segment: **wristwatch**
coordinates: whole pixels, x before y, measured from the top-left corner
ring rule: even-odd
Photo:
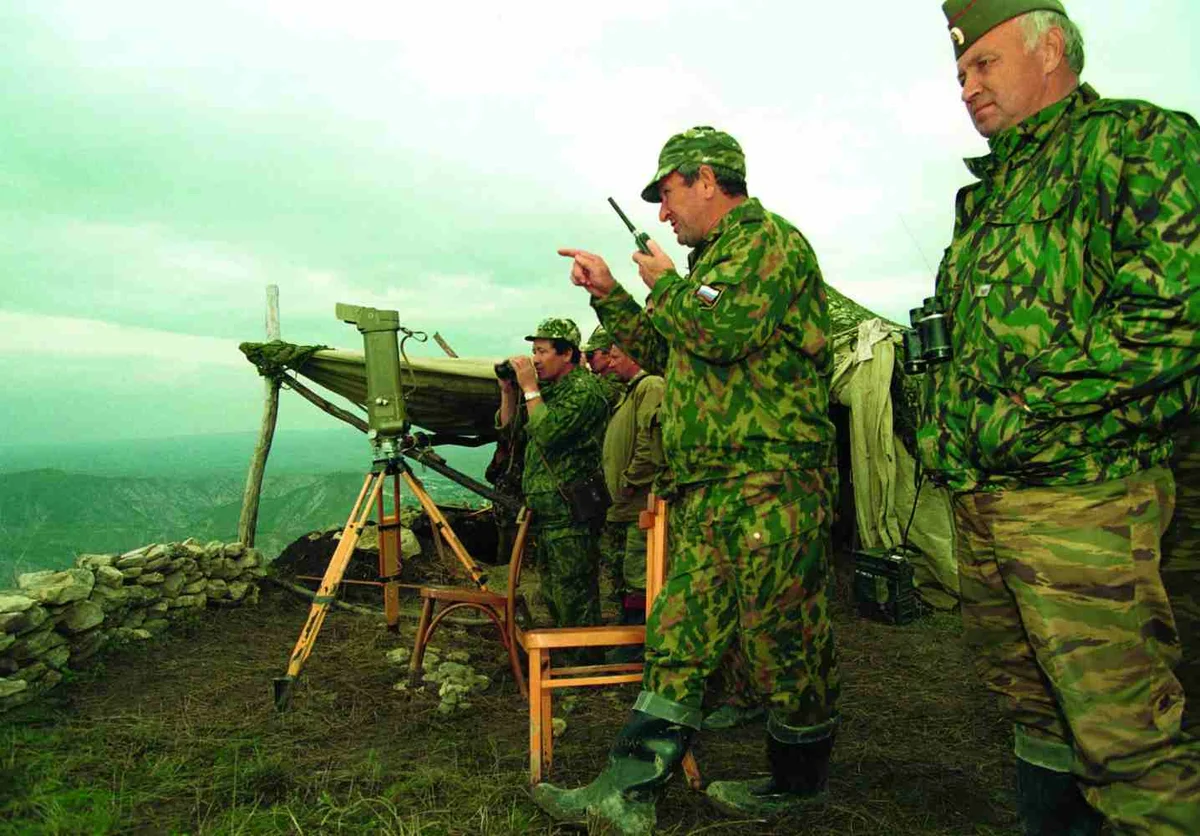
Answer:
[[[535,390],[524,393],[524,400],[528,402],[541,397],[540,390]]]

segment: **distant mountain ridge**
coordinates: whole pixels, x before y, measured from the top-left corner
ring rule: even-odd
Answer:
[[[149,439],[44,444],[0,445],[0,474],[49,468],[70,472],[109,476],[156,476],[183,478],[221,474],[244,476],[258,439],[258,433],[236,433]],[[366,470],[370,465],[370,448],[363,434],[347,426],[324,430],[276,431],[268,463],[268,473],[322,473]],[[480,479],[492,452],[492,444],[479,448],[442,447],[438,450],[455,468]]]
[[[95,445],[70,445],[33,451],[0,447],[0,587],[10,586],[15,573],[69,566],[76,553],[122,552],[152,542],[177,541],[187,538],[235,540],[253,435],[202,437]],[[289,543],[308,532],[344,524],[369,467],[369,451],[361,434],[319,431],[278,436],[269,461],[260,504],[256,546],[272,559]],[[485,500],[416,464],[415,471],[436,501],[447,504],[482,504]],[[439,448],[455,467],[480,480],[491,449]],[[47,460],[42,467],[13,471],[18,464],[36,459],[42,453]],[[362,470],[353,469],[362,460]]]

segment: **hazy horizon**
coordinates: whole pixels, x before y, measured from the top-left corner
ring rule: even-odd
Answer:
[[[851,18],[841,8],[760,2],[640,2],[417,5],[305,0],[218,0],[164,4],[138,0],[50,0],[0,6],[0,116],[6,127],[0,162],[0,353],[8,384],[0,390],[0,444],[88,442],[258,432],[264,386],[236,344],[263,339],[265,286],[279,285],[283,339],[360,349],[359,333],[332,316],[336,301],[396,308],[408,328],[443,335],[461,356],[499,357],[527,351],[522,336],[545,315],[572,315],[586,333],[595,323],[583,292],[570,286],[558,246],[581,246],[603,254],[627,287],[639,294],[629,237],[604,200],[610,195],[682,265],[685,258],[639,195],[666,137],[690,125],[713,124],[733,133],[747,150],[749,190],[806,232],[830,284],[880,315],[899,320],[932,289],[934,268],[950,236],[954,191],[971,180],[960,159],[986,152],[959,100],[952,49],[939,3],[866,3]],[[1182,0],[1066,0],[1088,47],[1084,79],[1108,97],[1148,98],[1164,106],[1200,113],[1200,65],[1190,40],[1200,28],[1200,5]],[[279,431],[338,427],[335,420],[284,392]],[[406,347],[412,355],[439,355],[432,340]]]

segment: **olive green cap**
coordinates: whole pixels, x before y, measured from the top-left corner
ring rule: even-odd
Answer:
[[[977,40],[999,24],[1023,14],[1035,11],[1052,11],[1066,16],[1065,7],[1057,0],[946,0],[942,5],[957,59]]]
[[[682,165],[690,163],[724,167],[738,174],[745,180],[746,170],[744,153],[736,140],[728,134],[708,126],[696,126],[673,136],[666,142],[659,155],[657,172],[641,193],[643,200],[653,203],[661,202],[658,187],[660,181]]]
[[[534,334],[525,337],[525,340],[530,341],[541,339],[553,340],[558,339],[564,340],[576,348],[580,346],[581,336],[579,328],[571,319],[551,317],[544,320],[539,324]]]
[[[586,354],[598,350],[609,350],[614,344],[614,340],[602,325],[598,325],[592,332],[582,350]]]

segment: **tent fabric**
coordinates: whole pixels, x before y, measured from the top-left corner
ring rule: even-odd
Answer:
[[[430,432],[477,437],[490,440],[495,438],[495,414],[499,407],[499,390],[493,367],[495,360],[472,358],[443,358],[409,357],[401,359],[401,383],[409,418],[413,425]],[[289,369],[360,406],[366,403],[366,379],[365,360],[362,352],[275,342],[271,343],[243,343],[240,350],[261,369]]]
[[[850,420],[851,474],[860,542],[863,548],[894,548],[905,542],[905,528],[910,525],[906,542],[922,553],[913,563],[918,591],[930,605],[947,610],[956,604],[958,593],[957,570],[953,553],[953,525],[948,493],[927,482],[922,484],[916,509],[914,513],[915,462],[895,433],[892,388],[897,346],[902,328],[875,317],[858,323],[856,330],[840,334],[833,345],[837,359],[831,389],[833,399],[849,408]]]

